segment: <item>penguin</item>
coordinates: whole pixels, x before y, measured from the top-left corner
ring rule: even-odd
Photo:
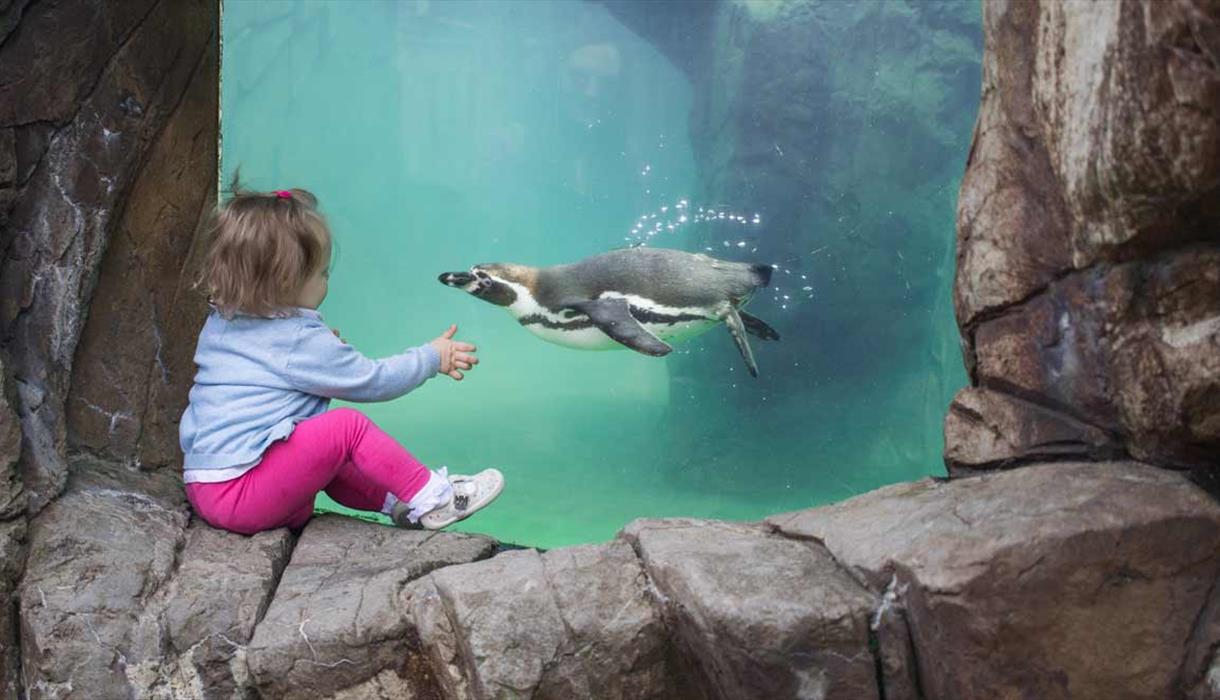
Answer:
[[[663,356],[672,351],[672,343],[683,341],[721,324],[727,327],[751,375],[758,377],[757,365],[746,336],[747,332],[765,340],[779,340],[779,335],[770,325],[742,310],[757,289],[770,284],[771,265],[732,262],[677,250],[638,247],[615,250],[563,265],[536,267],[507,263],[476,264],[469,272],[445,272],[437,277],[442,284],[463,290],[482,300],[505,308],[522,326],[543,340],[567,347],[588,350],[605,350],[625,347],[650,356]]]

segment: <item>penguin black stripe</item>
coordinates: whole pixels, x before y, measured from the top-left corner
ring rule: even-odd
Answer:
[[[640,323],[670,325],[683,322],[712,320],[705,316],[695,314],[681,313],[672,315],[650,310],[639,306],[633,305],[629,307],[631,315]],[[566,330],[579,330],[591,327],[595,325],[589,318],[578,318],[568,321],[554,321],[541,314],[530,314],[517,320],[521,326],[540,325],[544,328]]]

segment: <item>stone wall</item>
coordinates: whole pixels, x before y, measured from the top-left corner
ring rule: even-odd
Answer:
[[[1207,481],[1220,464],[1220,7],[1204,0],[1124,0],[1098,3],[987,2],[983,99],[958,208],[958,262],[954,301],[972,384],[955,398],[945,422],[946,463],[958,475],[1045,459],[1098,458],[1123,454],[1168,467],[1190,469]]]
[[[1135,462],[1044,464],[970,479],[899,484],[835,505],[773,516],[757,524],[675,518],[632,522],[612,542],[553,550],[499,551],[486,536],[399,530],[334,515],[316,517],[298,538],[283,530],[247,537],[213,530],[190,516],[173,474],[78,462],[65,493],[31,521],[29,565],[18,587],[22,682],[30,697],[65,700],[113,698],[442,699],[531,698],[545,700],[820,698],[824,700],[964,700],[995,697],[1035,697],[1039,700],[1220,698],[1220,599],[1214,585],[1220,572],[1220,505],[1181,475]]]
[[[0,4],[0,387],[0,685],[0,699],[17,698],[22,687],[17,639],[33,652],[19,629],[15,593],[23,579],[27,552],[37,562],[57,536],[73,540],[95,524],[74,518],[55,533],[33,516],[54,503],[68,482],[70,452],[89,451],[131,464],[153,466],[173,460],[177,423],[190,379],[193,340],[205,306],[188,288],[201,218],[215,199],[218,122],[219,6],[212,0],[49,1],[14,0]],[[143,547],[145,533],[130,533],[130,546]],[[95,566],[116,565],[104,556]],[[93,618],[79,617],[87,630]]]
[[[214,200],[217,123],[218,6],[211,0],[29,3],[17,0],[3,11],[0,65],[0,354],[15,391],[10,396],[23,432],[19,477],[31,512],[41,509],[64,488],[69,443],[133,461],[167,461],[166,443],[189,380],[190,344],[202,306],[187,293],[186,256],[207,202]]]

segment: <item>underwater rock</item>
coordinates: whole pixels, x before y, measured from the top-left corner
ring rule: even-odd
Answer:
[[[246,651],[253,683],[262,697],[311,699],[325,697],[414,697],[431,686],[427,677],[413,672],[421,662],[412,655],[408,641],[405,611],[399,600],[399,592],[410,581],[440,567],[478,560],[491,555],[496,542],[484,536],[390,528],[332,514],[311,520],[301,536],[264,617],[258,625]]]
[[[411,611],[413,630],[443,698],[494,698],[509,697],[554,698],[699,698],[698,692],[679,683],[683,673],[672,665],[661,615],[648,589],[648,581],[632,549],[623,542],[566,548],[540,554],[533,550],[508,551],[484,562],[441,569],[405,588],[403,596]]]
[[[37,512],[62,490],[67,480],[65,401],[71,379],[73,360],[104,251],[148,148],[178,105],[193,77],[216,81],[199,70],[204,57],[215,51],[219,6],[207,1],[98,3],[79,1],[59,3],[34,3],[21,7],[18,24],[0,44],[0,130],[12,134],[0,138],[0,171],[10,183],[0,201],[9,210],[0,237],[0,350],[17,383],[16,408],[24,436],[20,468],[30,510]],[[192,176],[204,184],[215,166],[210,164]],[[214,131],[197,134],[204,141],[215,140]],[[211,115],[216,113],[214,97],[207,105]]]
[[[681,653],[698,669],[712,696],[727,699],[814,697],[830,700],[864,700],[878,697],[877,671],[870,647],[869,621],[877,604],[876,597],[851,578],[820,545],[773,537],[757,526],[685,519],[637,520],[626,527],[621,535],[635,547],[665,609],[667,618]]]
[[[786,342],[769,347],[758,386],[742,385],[735,355],[720,343],[699,342],[669,359],[671,407],[664,427],[668,438],[659,465],[708,464],[699,489],[737,488],[739,466],[756,462],[758,443],[792,451],[769,462],[774,477],[813,485],[800,455],[842,449],[829,460],[865,469],[876,461],[842,439],[845,434],[889,434],[902,447],[886,450],[883,460],[899,455],[893,471],[917,474],[942,451],[937,435],[944,408],[964,382],[957,331],[948,323],[954,257],[952,207],[979,99],[982,33],[978,0],[855,2],[815,0],[640,3],[627,0],[601,0],[611,13],[681,68],[691,80],[690,142],[698,180],[690,199],[693,204],[741,207],[760,214],[761,222],[742,231],[711,224],[686,227],[671,245],[778,264],[771,289],[748,308],[779,329]],[[812,417],[786,429],[776,428],[819,409],[842,421],[840,430]],[[690,489],[689,475],[670,465],[663,475]],[[751,441],[725,441],[725,425],[754,436]],[[881,416],[904,416],[900,427]],[[914,375],[921,378],[919,386],[905,387]]]
[[[1220,574],[1220,506],[1181,475],[1131,461],[1042,465],[945,483],[929,480],[891,486],[830,506],[766,519],[780,533],[822,542],[836,559],[874,587],[890,586],[908,618],[924,697],[946,700],[983,697],[1092,698],[1170,698],[1195,679],[1180,678],[1180,669],[1199,644],[1210,650],[1220,638],[1196,634],[1195,626]]]
[[[1220,222],[1220,33],[1220,6],[1200,0],[1174,2],[1134,0],[1109,3],[985,2],[984,94],[958,208],[958,267],[954,299],[973,385],[1014,397],[989,403],[992,414],[971,422],[960,409],[975,396],[962,394],[946,419],[946,462],[952,467],[986,468],[1049,457],[1045,439],[1067,439],[1052,451],[1098,458],[1096,438],[1107,434],[1117,448],[1143,461],[1193,471],[1202,482],[1214,480],[1220,465],[1220,250],[1215,231]],[[998,447],[995,428],[1003,422],[1006,445]],[[1071,432],[1093,433],[1079,445]]]

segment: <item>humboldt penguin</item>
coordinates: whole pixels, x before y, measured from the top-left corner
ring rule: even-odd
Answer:
[[[772,269],[770,265],[731,262],[676,250],[637,247],[611,251],[572,263],[541,268],[507,263],[478,264],[466,272],[449,272],[439,275],[440,283],[463,290],[480,299],[506,308],[518,323],[545,341],[576,349],[601,350],[626,347],[649,356],[663,356],[672,351],[671,343],[685,340],[723,323],[728,329],[751,375],[757,376],[757,366],[745,334],[750,333],[766,340],[777,340],[780,335],[765,322],[741,310],[758,288],[769,285]]]

